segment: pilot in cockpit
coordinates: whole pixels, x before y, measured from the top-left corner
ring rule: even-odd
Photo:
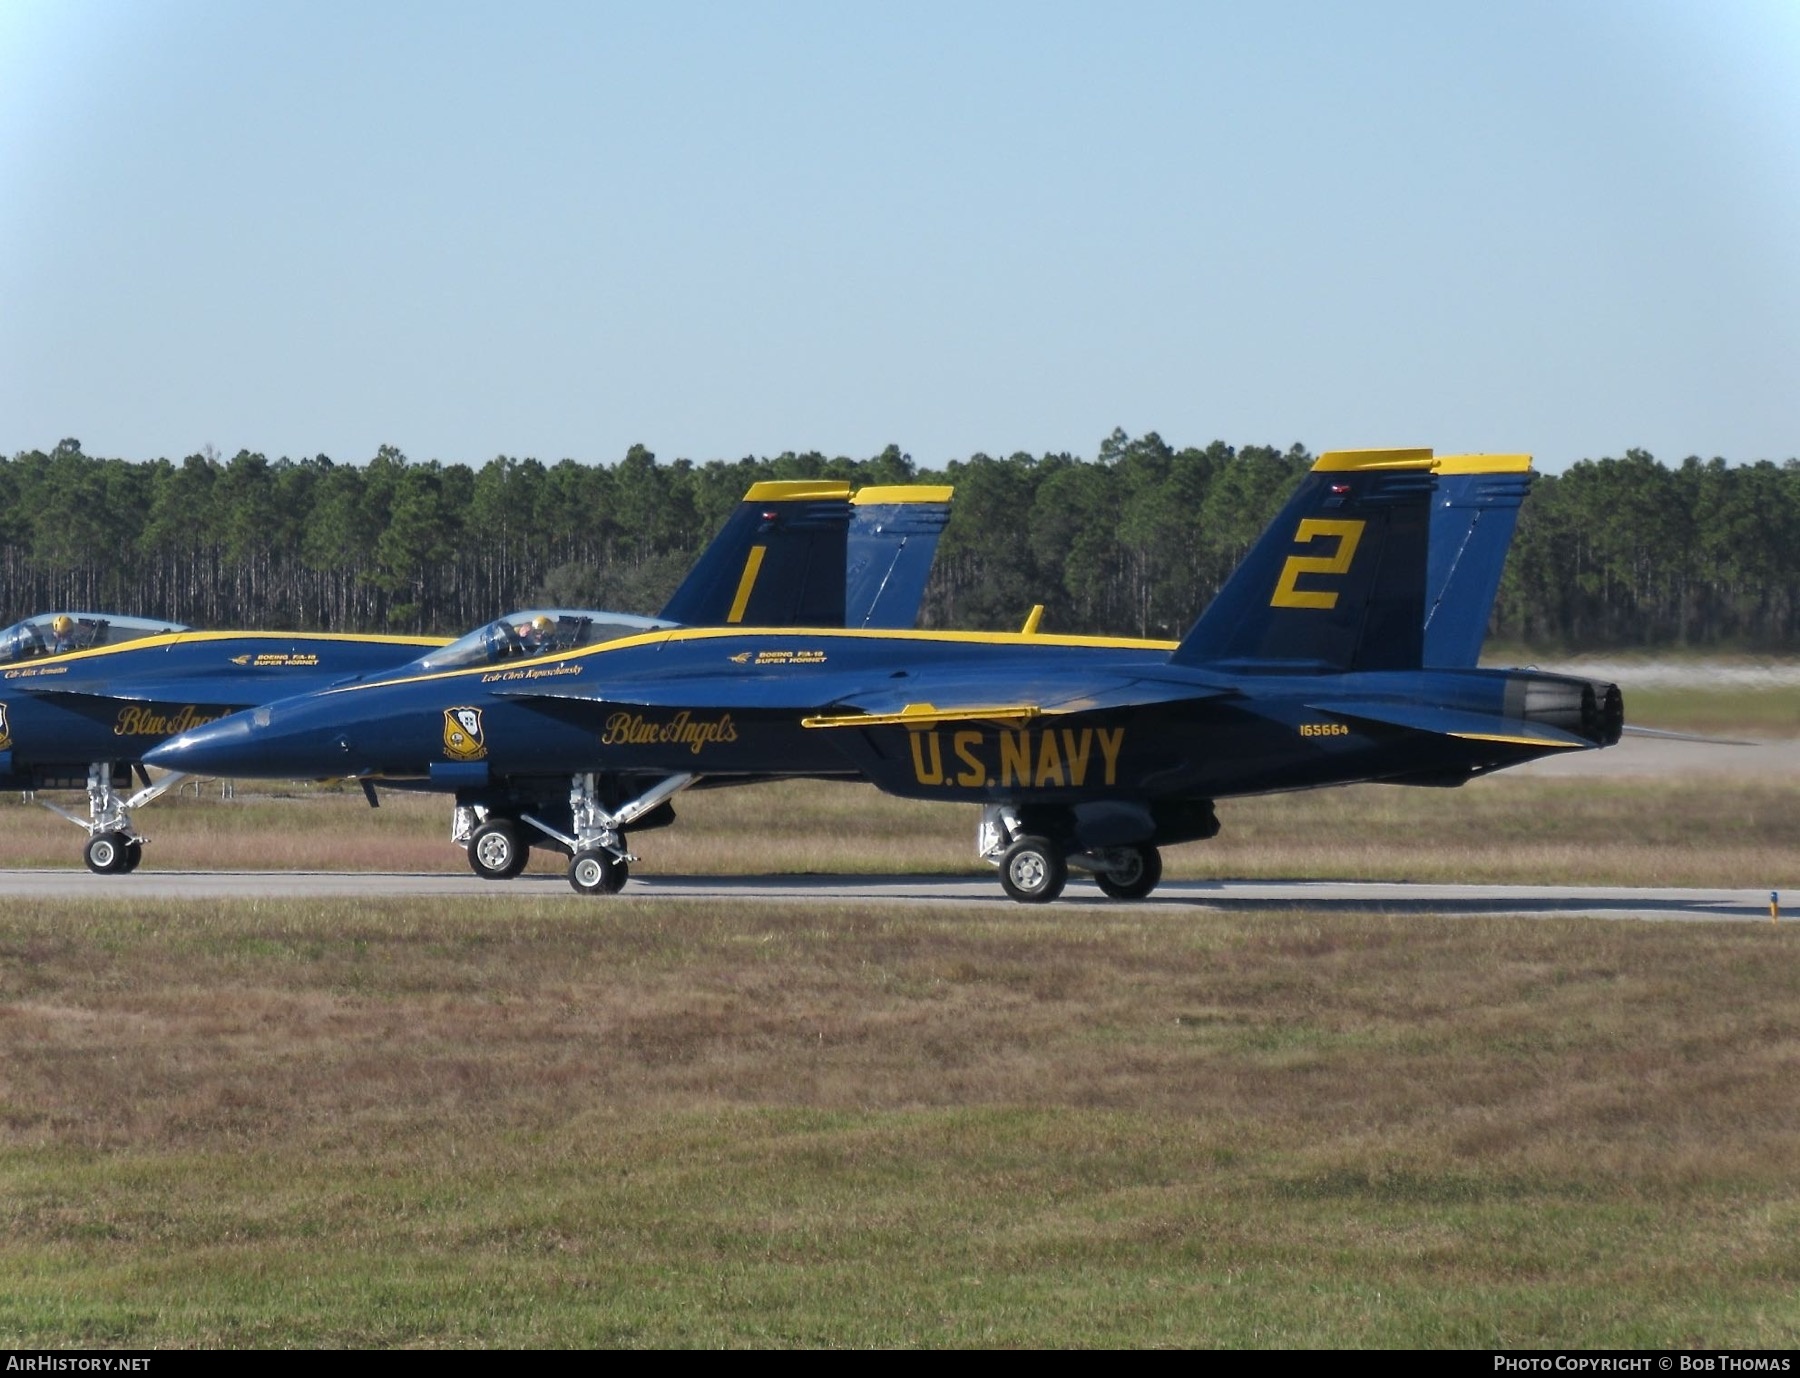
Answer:
[[[520,624],[516,628],[523,654],[528,657],[543,653],[552,648],[552,635],[555,625],[552,618],[540,613],[535,619]]]
[[[51,623],[50,650],[52,654],[60,654],[75,649],[76,624],[74,619],[66,614],[58,614]]]

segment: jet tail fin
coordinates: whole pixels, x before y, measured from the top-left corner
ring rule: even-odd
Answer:
[[[1471,455],[1438,457],[1437,486],[1431,511],[1424,625],[1423,664],[1435,668],[1471,668],[1477,664],[1522,503],[1534,478],[1528,455]]]
[[[1330,452],[1321,455],[1286,506],[1258,540],[1171,657],[1175,664],[1228,666],[1239,670],[1340,671],[1420,668],[1422,664],[1429,520],[1435,462],[1429,448]]]
[[[907,485],[863,488],[854,495],[848,538],[844,626],[851,628],[910,629],[915,625],[941,534],[949,518],[952,490],[950,486]]]
[[[849,483],[829,481],[780,481],[755,483],[658,616],[695,627],[732,625],[840,627],[845,625],[845,571],[851,508]]]

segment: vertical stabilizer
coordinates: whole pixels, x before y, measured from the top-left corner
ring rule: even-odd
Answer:
[[[780,481],[754,484],[660,614],[661,618],[694,626],[726,625],[839,627],[844,625],[847,534],[851,516],[849,483],[824,481]]]
[[[1423,664],[1435,668],[1469,668],[1477,664],[1521,506],[1534,477],[1528,455],[1468,455],[1440,457],[1437,463],[1437,487],[1431,510],[1424,632]]]
[[[1322,454],[1281,513],[1259,539],[1172,656],[1174,663],[1320,672],[1417,668],[1422,664],[1429,523],[1435,461],[1429,448],[1330,452]]]
[[[907,485],[864,488],[855,494],[849,531],[846,577],[845,627],[902,630],[914,627],[941,534],[949,518],[953,489],[948,486]]]

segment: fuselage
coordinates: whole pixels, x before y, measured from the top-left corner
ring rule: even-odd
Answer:
[[[312,691],[353,678],[389,670],[445,643],[442,638],[387,638],[357,635],[182,631],[155,635],[123,644],[17,661],[0,668],[0,787],[27,788],[83,783],[88,762],[135,763],[161,741],[253,704]]]
[[[894,793],[940,799],[1042,801],[1100,797],[1134,799],[1207,798],[1375,779],[1445,782],[1582,743],[1502,732],[1456,735],[1319,707],[1398,705],[1507,721],[1526,719],[1519,673],[1501,671],[1390,671],[1337,674],[1262,673],[1171,665],[1166,642],[975,633],[683,630],[632,637],[542,662],[345,686],[269,704],[178,736],[149,759],[170,768],[275,779],[356,776],[462,789],[495,780],[595,772],[648,776],[862,775]],[[973,684],[992,712],[933,717],[926,708],[967,699]],[[864,726],[841,707],[874,701],[890,701],[896,711]],[[900,705],[919,708],[916,722],[898,721]]]

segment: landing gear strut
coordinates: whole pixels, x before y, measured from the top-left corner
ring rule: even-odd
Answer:
[[[152,784],[141,767],[137,770],[145,786],[128,798],[122,798],[113,788],[114,762],[97,762],[89,765],[87,777],[88,815],[85,819],[46,800],[36,801],[90,834],[82,852],[86,866],[96,874],[122,874],[134,871],[140,865],[145,840],[132,824],[131,811],[144,806],[186,778],[184,773],[173,772]]]
[[[690,774],[667,777],[638,797],[610,810],[601,803],[596,773],[573,775],[569,797],[571,827],[567,832],[537,816],[521,811],[516,818],[493,813],[481,804],[458,805],[453,818],[452,840],[465,845],[472,870],[482,878],[504,880],[520,874],[528,860],[531,843],[527,839],[526,827],[542,835],[538,845],[550,844],[571,857],[567,873],[570,885],[580,894],[615,894],[625,886],[631,862],[638,859],[626,849],[625,828],[659,808],[700,777]]]
[[[1066,847],[1052,837],[1028,831],[1018,811],[1010,806],[995,805],[986,807],[977,834],[977,854],[999,868],[1002,887],[1011,898],[1022,903],[1047,903],[1057,898],[1064,889],[1071,868],[1091,872],[1103,893],[1116,900],[1139,900],[1151,894],[1163,875],[1160,851],[1149,843],[1086,849]]]

